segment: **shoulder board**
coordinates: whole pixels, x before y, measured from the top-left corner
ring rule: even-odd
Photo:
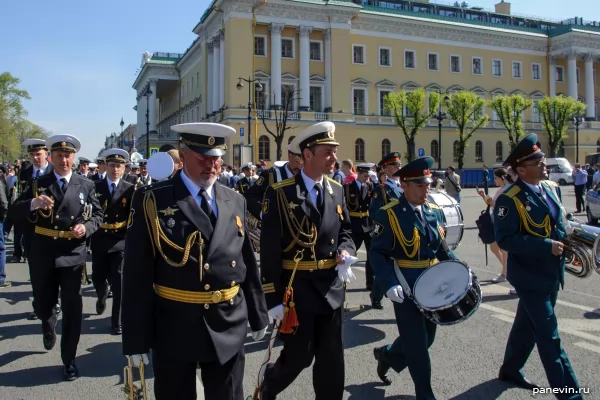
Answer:
[[[555,182],[550,180],[546,180],[542,181],[549,185],[552,186],[556,187],[560,186]]]
[[[440,207],[436,204],[428,202],[427,201],[427,206],[432,209],[440,209]]]
[[[287,179],[280,181],[282,182],[274,183],[271,187],[275,190],[276,190],[280,188],[294,184],[295,180],[295,177],[292,177]]]
[[[380,209],[387,210],[400,203],[399,202],[397,199],[393,199],[385,205],[380,208]]]
[[[504,194],[510,198],[512,198],[516,195],[521,191],[520,187],[516,185],[514,185],[514,186],[507,190]]]
[[[342,184],[341,184],[335,180],[326,176],[325,178],[329,181],[339,186],[342,186]]]

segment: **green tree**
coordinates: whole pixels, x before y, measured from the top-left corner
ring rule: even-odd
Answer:
[[[18,88],[20,80],[6,71],[0,75],[0,148],[2,156],[6,161],[16,158],[20,152],[20,144],[17,134],[19,130],[19,124],[21,124],[26,113],[23,103],[23,99],[30,99],[28,92]]]
[[[533,101],[518,94],[506,96],[500,95],[495,97],[490,103],[492,108],[495,112],[499,121],[505,128],[508,134],[511,151],[514,149],[520,140],[526,133],[523,126],[523,114],[525,111],[533,106]]]
[[[555,157],[567,135],[566,134],[568,127],[568,122],[572,120],[573,116],[583,114],[586,108],[585,104],[573,98],[560,95],[551,98],[546,97],[538,102],[538,109],[541,116],[545,131],[548,136],[548,145],[550,152],[550,157]]]
[[[490,116],[483,112],[486,105],[486,101],[471,91],[461,91],[450,95],[449,99],[446,103],[446,113],[451,119],[455,121],[458,137],[458,149],[456,149],[458,161],[458,169],[462,169],[464,161],[464,153],[470,139],[477,130],[487,125]]]
[[[400,128],[405,138],[407,145],[408,158],[407,163],[415,159],[415,138],[419,130],[426,126],[427,122],[437,113],[441,97],[439,93],[427,93],[423,87],[412,92],[400,91],[391,93],[384,97],[384,104],[385,110],[389,111],[394,118],[396,123]]]

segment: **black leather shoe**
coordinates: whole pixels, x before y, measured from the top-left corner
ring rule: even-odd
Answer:
[[[499,373],[498,379],[505,382],[508,382],[518,387],[525,389],[531,390],[539,387],[539,386],[526,378],[526,377],[518,375],[517,376],[507,373],[501,369]]]
[[[54,327],[51,331],[43,334],[43,344],[45,349],[49,351],[53,349],[56,343],[56,338],[57,340],[56,333],[56,328]]]
[[[36,312],[33,312],[28,316],[28,320],[37,320],[38,318],[36,314],[34,313]]]
[[[96,303],[96,311],[98,315],[102,315],[105,312],[106,308],[106,299],[104,298],[102,299],[98,299]]]
[[[60,315],[61,311],[61,306],[60,304],[56,304],[54,308],[54,310],[57,316]]]
[[[377,373],[379,377],[385,385],[391,385],[392,381],[389,375],[390,366],[385,363],[381,356],[381,352],[385,349],[383,348],[374,348],[374,356],[377,361]]]
[[[112,298],[113,296],[113,294],[112,290],[109,290],[107,294],[107,298]]]
[[[373,298],[372,294],[370,294],[371,304],[374,309],[376,309],[380,310],[384,308],[381,302],[382,301],[374,301]]]
[[[111,329],[111,334],[114,335],[121,335],[122,333],[122,326],[120,325],[116,326],[113,326]]]
[[[77,379],[79,374],[78,375],[78,370],[74,362],[69,363],[71,364],[67,364],[63,366],[63,376],[65,381],[73,381]]]

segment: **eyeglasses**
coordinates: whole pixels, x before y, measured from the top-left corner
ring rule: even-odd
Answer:
[[[546,158],[541,158],[537,163],[533,164],[523,164],[522,167],[540,167],[546,164]]]

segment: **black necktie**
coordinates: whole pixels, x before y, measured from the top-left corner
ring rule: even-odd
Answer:
[[[323,189],[321,184],[317,182],[314,186],[314,188],[317,192],[316,201],[316,206],[318,210],[321,215],[323,214],[323,195],[322,191]]]
[[[111,190],[110,194],[113,195],[116,189],[116,185],[113,181],[111,184]]]
[[[64,195],[66,192],[68,187],[68,183],[66,179],[67,178],[61,178],[62,186],[62,188],[61,188]]]
[[[36,177],[35,175],[36,179],[39,178],[40,174],[40,171],[39,168],[36,172]]]
[[[362,198],[363,200],[365,199],[367,195],[367,191],[366,184],[364,183],[362,184],[361,185]]]
[[[216,218],[209,201],[209,199],[206,191],[203,187],[200,191],[199,195],[200,195],[202,199],[201,204],[201,208],[204,212],[209,218],[213,227],[215,226],[216,222]]]
[[[415,208],[414,211],[418,221],[424,229],[426,233],[427,238],[429,238],[429,233],[428,226],[424,221],[422,217],[421,212],[418,208]]]

